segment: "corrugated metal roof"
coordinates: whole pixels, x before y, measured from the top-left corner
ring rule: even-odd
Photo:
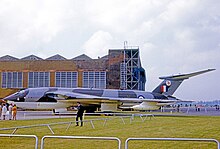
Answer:
[[[68,60],[66,58],[58,54],[55,55],[50,57],[44,60]]]
[[[91,60],[93,59],[88,56],[84,54],[83,54],[81,55],[80,55],[72,59],[73,60]]]
[[[0,61],[14,61],[19,60],[19,59],[9,55],[5,55],[5,56],[0,57]]]
[[[101,57],[101,59],[108,59],[108,55],[104,55],[106,56]]]
[[[22,60],[43,60],[43,59],[34,55],[30,55],[28,56],[21,59]]]

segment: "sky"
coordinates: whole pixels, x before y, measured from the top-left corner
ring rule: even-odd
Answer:
[[[33,54],[40,57],[45,58],[58,54],[70,59],[82,54],[86,54],[92,58],[97,58],[108,54],[108,49],[115,49],[124,48],[124,42],[126,41],[128,46],[139,46],[142,65],[145,68],[147,77],[146,90],[151,92],[160,82],[159,77],[168,75],[193,72],[210,68],[214,68],[217,70],[185,80],[174,94],[178,98],[186,100],[215,100],[220,99],[219,87],[220,81],[220,0],[190,0],[190,1],[176,0],[80,0],[0,0],[0,57],[6,55],[10,55],[18,58],[22,58]]]

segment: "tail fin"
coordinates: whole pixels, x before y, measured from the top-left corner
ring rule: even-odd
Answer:
[[[168,95],[173,95],[173,94],[184,80],[194,76],[198,75],[211,71],[216,70],[214,69],[208,69],[206,70],[200,71],[192,73],[184,74],[175,75],[162,77],[159,77],[159,79],[164,79],[160,85],[155,88],[152,92],[154,93],[158,93]]]

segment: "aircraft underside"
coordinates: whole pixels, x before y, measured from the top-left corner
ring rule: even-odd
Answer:
[[[98,109],[101,111],[109,112],[112,111],[116,111],[120,109],[124,109],[143,110],[157,110],[160,108],[161,104],[160,105],[160,106],[153,102],[144,102],[140,103],[124,103],[119,105],[118,103],[101,103],[99,106],[98,104],[94,105],[84,105],[89,112],[93,112],[97,110]],[[23,109],[39,109],[37,110],[44,109],[52,110],[57,109],[55,110],[61,109],[65,109],[69,107],[74,106],[72,103],[68,102],[12,102],[15,104],[19,107]],[[163,105],[165,105],[164,102]],[[168,105],[167,103],[166,105]]]

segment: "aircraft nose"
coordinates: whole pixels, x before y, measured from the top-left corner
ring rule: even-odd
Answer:
[[[28,90],[26,89],[27,90],[22,90],[13,94],[10,95],[4,98],[3,99],[3,100],[14,101],[19,102],[20,100],[20,102],[25,100],[25,96],[28,94]]]
[[[3,100],[16,101],[18,101],[16,100],[20,97],[18,95],[14,94],[8,96],[4,98],[3,99]]]

